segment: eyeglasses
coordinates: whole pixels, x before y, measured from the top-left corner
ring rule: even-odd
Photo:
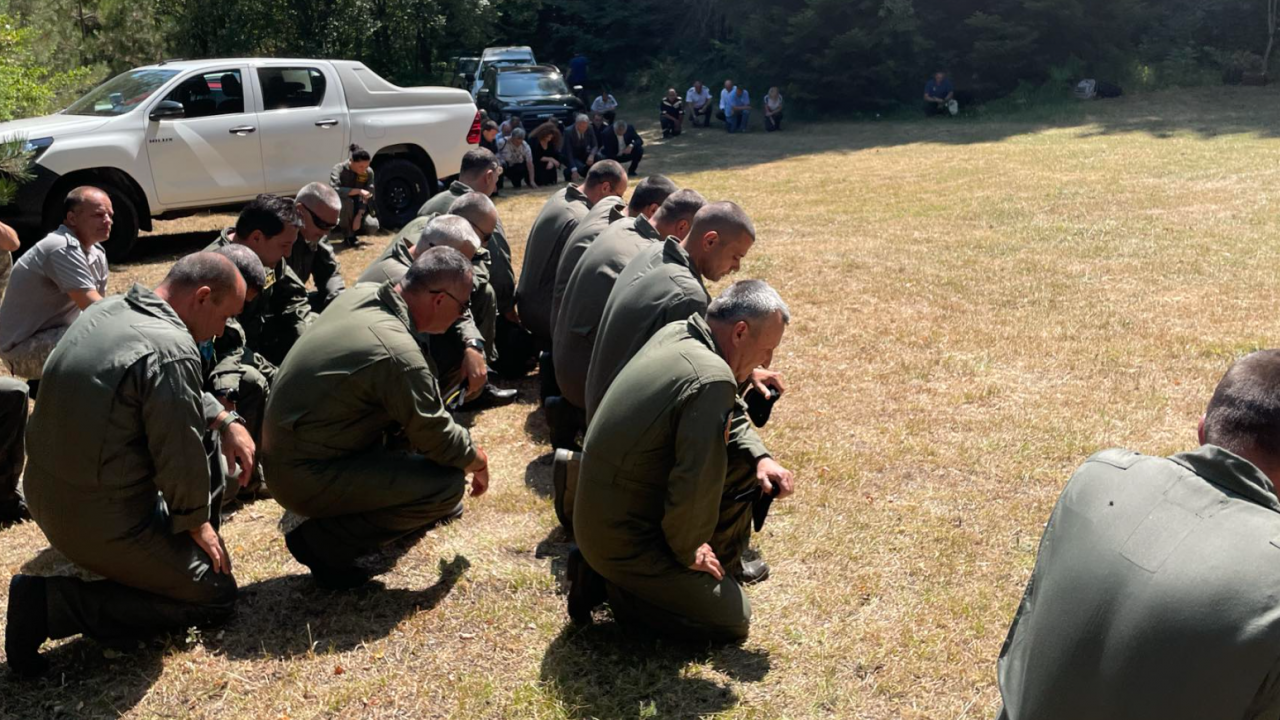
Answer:
[[[311,218],[313,223],[320,229],[326,232],[331,231],[337,227],[337,223],[329,223],[323,220],[312,210],[304,204],[302,204],[303,209],[308,213]]]
[[[492,232],[486,233],[482,232],[479,226],[471,222],[471,226],[483,245],[487,246],[489,243],[493,234]]]
[[[428,292],[431,294],[445,294],[459,306],[459,314],[465,314],[470,308],[471,302],[469,297],[465,302],[460,300],[446,290],[441,289],[439,290],[432,290]]]

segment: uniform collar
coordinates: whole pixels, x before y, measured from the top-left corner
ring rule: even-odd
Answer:
[[[169,304],[154,292],[143,285],[135,283],[127,292],[125,296],[126,302],[137,311],[167,322],[185,331],[187,328],[185,324]]]
[[[407,304],[401,295],[395,291],[396,281],[387,281],[378,290],[377,297],[390,312],[403,322],[408,330],[413,333],[417,332]]]
[[[635,218],[634,228],[637,233],[643,237],[653,240],[661,240],[662,236],[647,217],[642,214]]]
[[[567,202],[582,202],[589,205],[589,201],[587,197],[577,186],[571,184],[566,187],[565,196]]]
[[[1277,497],[1272,483],[1265,474],[1249,461],[1221,447],[1206,444],[1194,451],[1177,454],[1170,459],[1187,468],[1200,477],[1211,483],[1276,512],[1280,512],[1280,501]]]
[[[274,268],[267,268],[264,264],[264,269],[266,272],[267,280],[263,290],[269,289],[276,281],[285,276],[293,274],[292,269],[287,266],[287,258],[282,258]],[[231,237],[235,230],[234,226],[230,226],[223,229],[216,243],[220,247],[235,244],[235,241]]]
[[[682,245],[680,240],[673,236],[668,236],[664,242],[663,257],[664,261],[678,264],[687,268],[698,281],[700,285],[704,285],[702,276],[699,270],[695,265],[687,251]]]
[[[459,180],[455,180],[450,186],[449,191],[451,194],[459,197],[467,194],[473,192],[473,188],[472,188]]]
[[[717,355],[723,358],[723,354],[715,338],[707,321],[702,315],[695,313],[689,317],[686,322],[686,326],[690,336],[700,341],[710,349]]]

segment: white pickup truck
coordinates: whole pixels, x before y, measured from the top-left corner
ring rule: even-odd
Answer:
[[[90,183],[112,195],[116,225],[105,248],[113,261],[125,258],[141,230],[150,230],[152,218],[177,217],[205,209],[233,206],[264,192],[290,196],[310,181],[327,182],[333,165],[345,159],[352,142],[370,151],[377,176],[376,209],[384,227],[396,228],[408,222],[444,178],[457,174],[463,154],[480,140],[480,115],[466,90],[438,87],[400,88],[355,61],[280,59],[217,59],[167,62],[128,71],[104,83],[57,114],[0,124],[0,139],[23,138],[34,153],[34,180],[22,186],[14,203],[0,210],[0,218],[35,236],[60,224],[62,200],[72,188]]]

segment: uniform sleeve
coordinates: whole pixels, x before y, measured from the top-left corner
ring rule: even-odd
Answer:
[[[762,458],[771,455],[751,423],[744,400],[739,396],[736,400],[731,423],[728,447],[730,453],[741,454],[756,462]]]
[[[695,562],[697,548],[710,540],[717,524],[727,465],[727,456],[724,450],[728,411],[733,405],[734,389],[729,383],[715,383],[698,388],[681,406],[675,434],[675,463],[668,480],[662,525],[665,538],[681,567],[688,567]]]
[[[342,177],[344,168],[342,162],[333,167],[330,178],[331,185],[338,193],[341,197],[345,197],[350,193],[353,188],[348,186],[343,186]]]
[[[206,392],[201,395],[202,413],[206,428],[210,427],[222,412],[224,409],[222,405],[211,393]]]
[[[90,268],[88,258],[78,245],[68,246],[57,249],[48,256],[47,265],[48,275],[61,293],[82,290],[98,290],[99,285]]]
[[[228,392],[238,389],[243,375],[242,365],[247,351],[244,331],[236,319],[229,319],[222,335],[214,341],[214,366],[210,373],[210,386],[214,392]]]
[[[468,431],[456,423],[443,407],[436,382],[424,358],[416,362],[397,357],[379,363],[379,375],[376,389],[390,417],[401,426],[414,449],[427,458],[442,465],[465,468],[475,459],[476,449]]]
[[[367,171],[367,177],[368,179],[365,188],[369,192],[373,193],[375,189],[375,176],[374,171],[371,166]]]
[[[142,421],[155,472],[154,482],[166,502],[171,518],[171,529],[174,534],[194,529],[209,520],[210,481],[208,459],[204,447],[204,405],[200,388],[200,367],[197,359],[182,359],[146,366],[142,385]]]
[[[301,285],[294,278],[282,277],[273,285],[270,312],[263,325],[263,336],[260,341],[264,347],[255,349],[272,363],[278,365],[283,362],[284,357],[310,325],[314,318],[305,286]]]
[[[323,293],[325,307],[346,289],[341,271],[341,266],[331,245],[323,239],[317,245],[312,271],[316,287]]]

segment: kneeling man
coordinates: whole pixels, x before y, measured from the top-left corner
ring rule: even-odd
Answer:
[[[1274,488],[1280,477],[1280,349],[1258,351],[1237,361],[1220,381],[1200,423],[1200,448],[1161,459],[1115,448],[1093,455],[1070,478],[1045,528],[1034,570],[1000,655],[998,674],[1005,720],[1129,719],[1274,718],[1280,715],[1280,615],[1276,603],[1280,582],[1280,502]]]
[[[360,557],[402,537],[461,515],[466,473],[472,473],[472,496],[482,495],[488,486],[487,456],[444,409],[436,379],[414,333],[442,334],[464,313],[472,287],[471,262],[453,247],[434,247],[419,253],[402,279],[377,285],[361,284],[342,293],[299,341],[278,371],[267,408],[264,432],[264,465],[277,503],[309,519],[286,535],[287,548],[323,588],[342,589],[364,585],[369,576],[354,563]]]
[[[253,467],[253,444],[235,416],[201,391],[201,357],[197,344],[221,332],[227,319],[241,312],[246,290],[244,281],[229,259],[209,253],[196,253],[177,262],[155,292],[136,284],[127,294],[97,301],[73,323],[45,365],[43,392],[30,419],[25,490],[31,513],[52,545],[76,564],[107,579],[91,582],[69,577],[13,576],[9,591],[5,645],[8,664],[17,674],[40,674],[47,663],[37,652],[42,642],[84,633],[102,641],[116,642],[218,621],[230,615],[236,594],[229,556],[217,533],[218,504],[211,504],[221,490],[222,472],[213,473],[203,436],[210,427],[220,433],[223,446],[243,468]]]
[[[747,637],[751,608],[737,578],[743,575],[742,555],[751,535],[753,501],[760,491],[772,493],[776,481],[779,498],[791,493],[792,474],[758,475],[755,460],[729,442],[738,406],[737,388],[759,367],[767,367],[790,319],[789,310],[775,291],[761,280],[736,282],[711,304],[706,320],[697,314],[662,327],[624,368],[605,395],[587,433],[575,504],[574,529],[579,548],[569,556],[569,614],[577,623],[589,622],[593,608],[607,598],[619,622],[642,624],[652,630],[682,637],[729,641]]]

